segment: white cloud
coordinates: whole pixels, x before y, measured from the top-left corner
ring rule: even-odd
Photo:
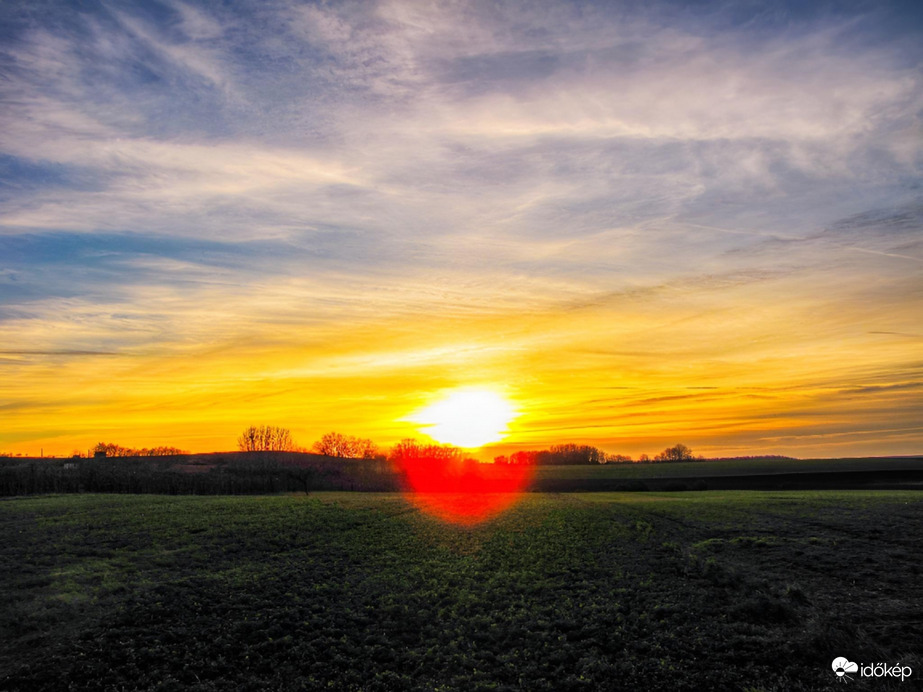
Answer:
[[[923,90],[914,64],[900,62],[889,45],[854,43],[848,23],[754,39],[744,30],[716,33],[705,23],[672,26],[656,17],[559,3],[500,7],[493,4],[345,3],[334,5],[264,4],[249,18],[232,18],[177,1],[175,23],[163,27],[127,8],[112,16],[84,17],[81,31],[34,27],[11,49],[16,65],[3,89],[12,97],[0,133],[3,151],[28,161],[83,171],[97,183],[92,189],[37,185],[6,201],[0,219],[6,233],[47,229],[247,240],[282,239],[324,245],[312,272],[347,272],[387,274],[404,277],[416,291],[432,267],[456,281],[477,270],[485,284],[506,285],[507,277],[582,294],[646,281],[656,285],[675,271],[663,255],[681,250],[685,266],[746,268],[765,259],[758,246],[767,235],[805,237],[871,204],[900,205],[913,193],[900,182],[918,177],[923,157],[917,132]],[[875,243],[862,246],[870,252],[915,256],[910,252]]]
[[[195,41],[202,41],[219,38],[225,33],[225,26],[213,16],[187,3],[176,0],[171,5],[179,14],[181,18],[181,29],[187,37]]]

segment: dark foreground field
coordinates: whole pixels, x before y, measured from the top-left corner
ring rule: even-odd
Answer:
[[[914,689],[923,675],[923,494],[901,491],[636,493],[530,494],[506,515],[474,528],[454,527],[423,516],[396,494],[329,493],[306,496],[234,497],[75,495],[0,500],[0,690],[19,690],[825,690],[839,687],[829,663],[840,655],[858,663],[884,662],[912,667],[910,680],[853,678],[851,687],[865,690]]]

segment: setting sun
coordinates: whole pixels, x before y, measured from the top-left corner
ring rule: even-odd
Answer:
[[[452,392],[411,416],[410,420],[422,425],[421,431],[438,442],[465,448],[477,448],[489,443],[501,440],[507,433],[507,425],[516,417],[516,413],[510,403],[494,391],[478,390],[457,390]]]

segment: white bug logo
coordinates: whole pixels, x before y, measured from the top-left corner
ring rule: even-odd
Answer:
[[[849,674],[858,672],[858,666],[855,662],[851,662],[844,657],[836,657],[832,663],[832,668],[838,679],[838,681],[845,681],[853,679]]]

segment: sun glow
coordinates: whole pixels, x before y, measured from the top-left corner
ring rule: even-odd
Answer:
[[[502,439],[508,433],[507,426],[516,416],[516,412],[508,401],[498,394],[488,390],[474,389],[455,390],[446,396],[411,416],[410,420],[422,425],[421,431],[438,442],[465,448],[476,448]]]

